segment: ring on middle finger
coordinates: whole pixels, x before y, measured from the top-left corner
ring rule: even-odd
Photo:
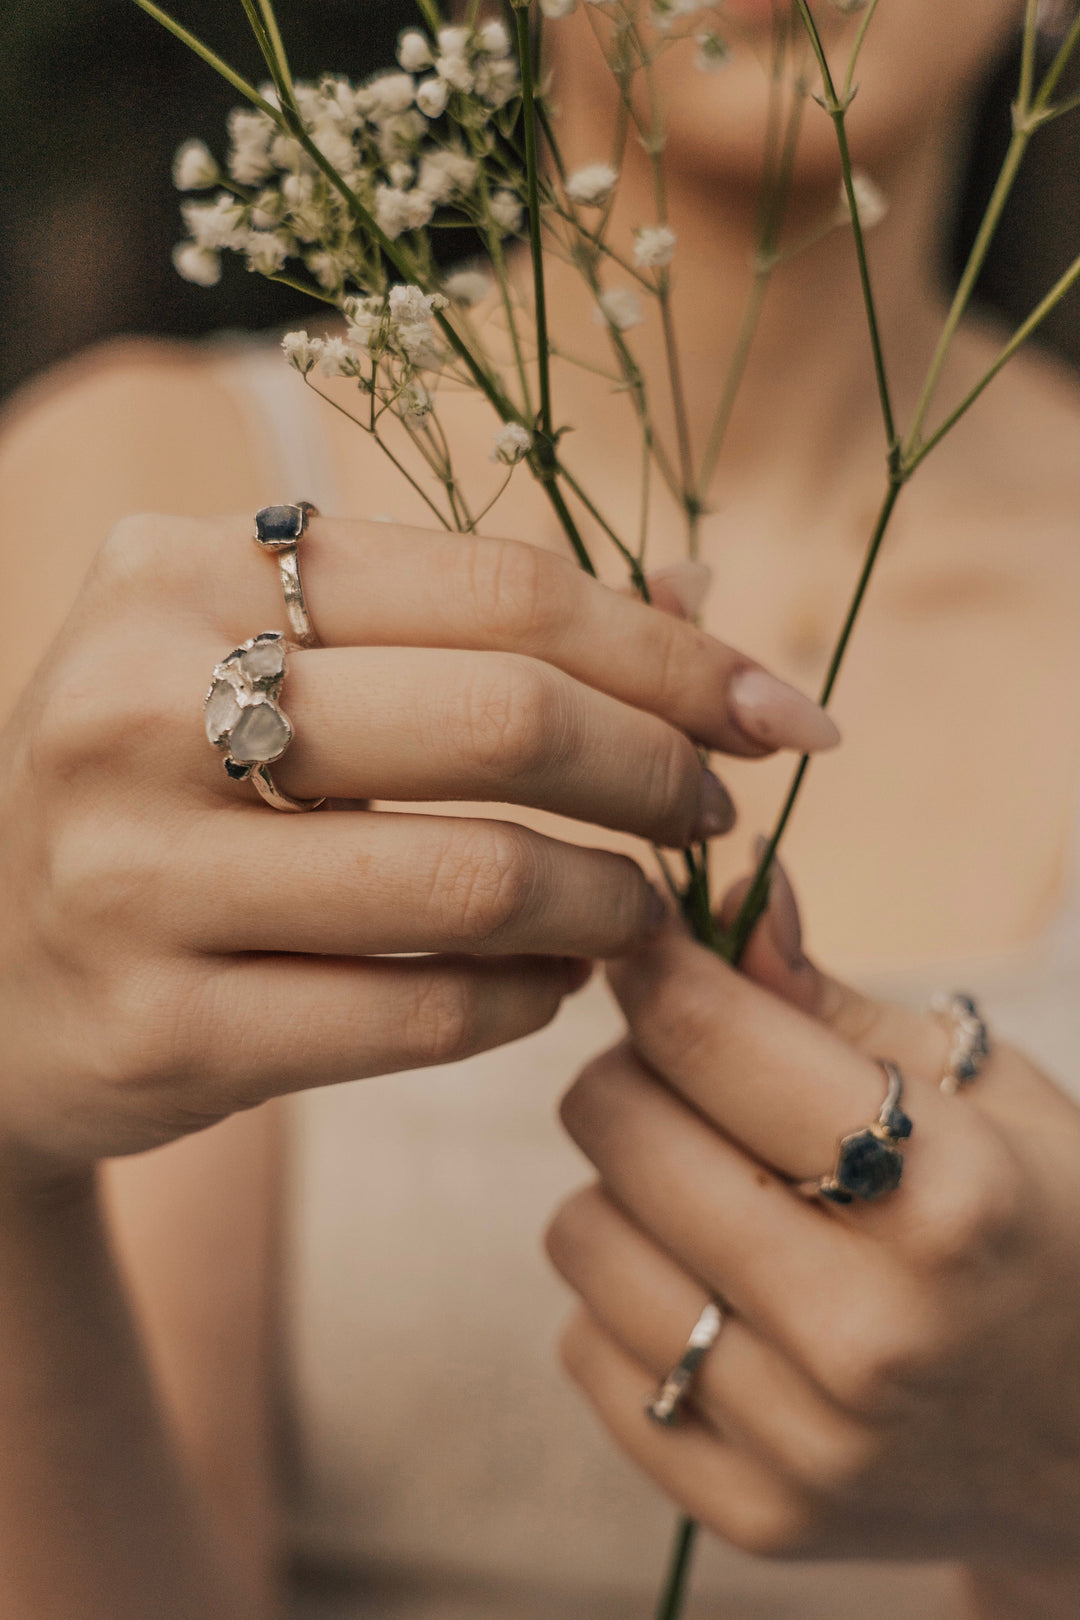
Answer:
[[[803,1184],[802,1190],[837,1204],[851,1204],[856,1197],[869,1202],[893,1191],[900,1185],[904,1160],[899,1145],[912,1134],[912,1121],[902,1108],[903,1078],[896,1063],[878,1059],[887,1083],[886,1095],[876,1121],[840,1139],[835,1168],[832,1174]]]

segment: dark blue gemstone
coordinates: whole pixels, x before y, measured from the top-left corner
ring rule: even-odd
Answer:
[[[829,1201],[842,1205],[847,1205],[853,1202],[853,1195],[834,1183],[826,1182],[819,1186],[819,1194]]]
[[[844,1138],[840,1145],[835,1178],[841,1187],[853,1195],[869,1201],[895,1189],[900,1183],[904,1159],[897,1149],[867,1129]]]
[[[250,774],[252,767],[250,763],[243,763],[235,760],[231,757],[227,757],[224,761],[224,767],[227,774],[235,780],[246,780]]]
[[[259,541],[274,544],[286,543],[302,536],[304,525],[304,514],[300,507],[291,505],[276,505],[262,508],[255,515],[255,536]]]
[[[882,1123],[891,1136],[900,1140],[910,1137],[913,1127],[911,1119],[900,1108],[892,1108]]]
[[[955,1078],[961,1082],[966,1082],[975,1078],[978,1072],[978,1065],[972,1057],[962,1057],[954,1064],[953,1071]]]

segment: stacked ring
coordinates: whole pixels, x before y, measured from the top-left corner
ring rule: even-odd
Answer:
[[[275,555],[282,583],[286,610],[295,644],[302,648],[312,648],[319,644],[305,601],[299,570],[298,547],[305,534],[309,517],[318,515],[318,509],[310,502],[302,501],[293,505],[278,505],[261,508],[255,515],[253,537],[260,548]]]
[[[293,739],[293,728],[277,701],[285,676],[288,645],[280,631],[264,631],[232,650],[214,669],[212,680],[204,700],[204,723],[208,741],[223,753],[225,773],[234,781],[250,780],[265,801],[280,811],[305,811],[317,808],[324,800],[296,800],[277,787],[268,766],[281,757]]]
[[[900,1106],[903,1092],[903,1077],[895,1063],[878,1059],[887,1082],[886,1095],[877,1119],[873,1124],[843,1137],[839,1142],[836,1165],[831,1175],[803,1184],[802,1190],[837,1204],[850,1204],[857,1198],[870,1202],[896,1189],[902,1177],[903,1157],[898,1144],[912,1134],[912,1122]]]
[[[950,1022],[951,1044],[944,1072],[940,1081],[940,1089],[948,1095],[954,1094],[977,1078],[991,1049],[988,1027],[973,997],[963,992],[940,992],[931,997],[930,1012]]]
[[[724,1323],[724,1311],[718,1302],[710,1301],[703,1309],[690,1335],[680,1360],[664,1380],[655,1395],[646,1403],[645,1412],[655,1423],[665,1427],[672,1427],[679,1421],[681,1405],[689,1389],[698,1366],[707,1352],[717,1340]]]

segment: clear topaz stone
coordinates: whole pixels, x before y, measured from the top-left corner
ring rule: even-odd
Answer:
[[[279,640],[256,641],[254,645],[242,653],[240,663],[244,674],[252,684],[267,684],[283,675],[285,664],[285,648],[283,642]]]
[[[228,738],[228,734],[239,719],[242,712],[232,685],[225,681],[216,681],[213,685],[205,706],[205,725],[207,738],[215,747]]]
[[[283,714],[270,702],[255,702],[243,710],[229,737],[229,748],[233,758],[246,763],[269,763],[280,757],[291,739],[291,727]]]

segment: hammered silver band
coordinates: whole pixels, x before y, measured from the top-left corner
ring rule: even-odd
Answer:
[[[286,675],[288,644],[280,631],[261,632],[234,649],[214,669],[211,683],[204,699],[204,724],[208,741],[224,755],[223,766],[231,781],[250,781],[267,804],[280,811],[300,812],[317,809],[324,799],[305,800],[293,798],[276,785],[269,767],[284,754],[293,739],[293,727],[277,701]]]
[[[930,1011],[947,1023],[950,1034],[950,1048],[944,1071],[940,1080],[940,1090],[951,1096],[969,1085],[978,1077],[991,1051],[991,1044],[988,1027],[974,998],[966,992],[938,992],[930,1000]]]
[[[710,1301],[703,1309],[688,1339],[683,1355],[645,1407],[647,1416],[660,1426],[671,1427],[679,1421],[682,1403],[688,1393],[696,1372],[705,1355],[717,1340],[724,1324],[725,1317],[723,1307],[716,1301]]]
[[[295,504],[263,507],[254,516],[253,538],[261,549],[272,554],[276,560],[282,585],[285,607],[294,643],[299,647],[308,649],[319,646],[319,640],[306,605],[299,569],[298,547],[305,534],[309,517],[318,515],[318,509],[310,502],[302,501]]]

